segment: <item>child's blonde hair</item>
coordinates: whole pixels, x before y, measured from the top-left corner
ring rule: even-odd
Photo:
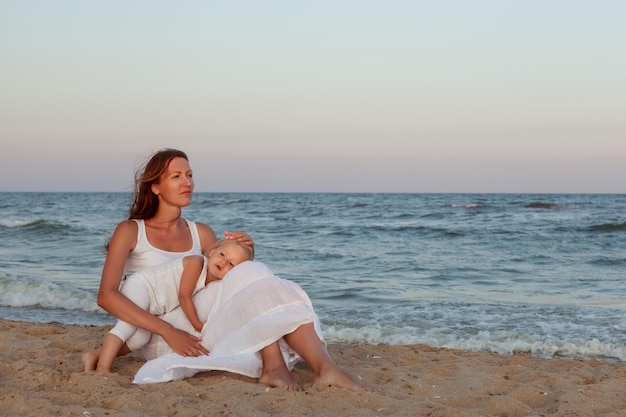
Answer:
[[[242,248],[246,252],[247,256],[246,260],[250,260],[250,261],[254,259],[254,252],[251,246],[245,244],[237,240],[223,238],[218,240],[212,245],[207,250],[205,255],[212,251],[214,249],[216,249],[229,243],[235,244]]]

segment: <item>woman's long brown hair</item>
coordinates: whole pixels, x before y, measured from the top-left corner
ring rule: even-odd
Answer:
[[[138,170],[135,176],[134,193],[134,197],[129,212],[129,219],[150,219],[155,215],[158,207],[158,197],[153,193],[151,188],[153,184],[158,184],[162,175],[166,172],[171,160],[177,157],[181,157],[188,161],[187,155],[182,151],[174,149],[162,149],[154,154],[146,164]]]

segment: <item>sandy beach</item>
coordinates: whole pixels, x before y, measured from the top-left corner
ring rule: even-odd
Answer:
[[[354,393],[341,388],[312,386],[313,374],[305,364],[297,365],[294,372],[302,388],[298,393],[259,385],[253,379],[223,372],[205,372],[187,380],[148,385],[133,385],[132,378],[144,361],[140,356],[132,355],[116,360],[113,374],[83,373],[80,355],[98,346],[109,327],[14,322],[0,319],[0,341],[1,386],[0,416],[275,416],[488,416],[509,417],[532,416],[626,416],[626,364],[592,360],[542,359],[523,354],[508,357],[486,353],[470,353],[418,345],[403,346],[369,345],[348,346],[330,345],[329,351],[337,363],[371,389],[370,393]]]

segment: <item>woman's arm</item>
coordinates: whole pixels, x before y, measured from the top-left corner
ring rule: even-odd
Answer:
[[[192,299],[193,292],[196,287],[196,284],[202,272],[204,265],[204,257],[197,255],[192,255],[184,257],[183,261],[183,270],[181,278],[178,297],[180,305],[187,318],[194,328],[196,330],[201,332],[203,324],[199,318],[195,306]]]
[[[119,290],[125,263],[129,253],[136,246],[137,224],[131,220],[122,222],[118,225],[111,239],[103,270],[98,296],[98,305],[119,319],[163,337],[171,348],[176,352],[184,356],[197,356],[209,353],[200,343],[200,339],[176,328],[146,311],[140,308],[122,294]]]

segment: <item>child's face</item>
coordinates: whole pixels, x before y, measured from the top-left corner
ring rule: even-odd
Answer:
[[[245,249],[239,246],[239,244],[226,242],[220,246],[211,250],[208,255],[208,264],[207,266],[209,274],[215,278],[221,279],[235,266],[248,259]]]

